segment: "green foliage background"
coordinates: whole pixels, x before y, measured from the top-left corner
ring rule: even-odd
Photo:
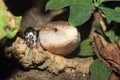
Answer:
[[[8,21],[8,18],[9,17],[7,13],[7,8],[5,8],[5,6],[3,6],[3,3],[2,0],[0,0],[0,40],[2,40],[3,38],[13,38],[16,34],[18,31],[20,26],[20,22],[21,22],[21,17],[14,17],[15,23],[17,23],[15,24],[15,28],[13,29],[8,28],[9,25],[7,24],[11,22],[7,22]],[[6,9],[6,10],[5,9]],[[9,12],[9,11],[8,12]],[[12,27],[12,26],[11,27]]]
[[[116,2],[118,4],[120,4],[120,0],[49,0],[46,6],[46,10],[57,9],[68,7],[69,7],[70,11],[69,17],[68,20],[69,24],[74,26],[78,26],[82,27],[81,25],[85,24],[92,16],[93,18],[93,14],[97,11],[101,11],[104,16],[104,19],[105,17],[107,23],[105,24],[109,25],[113,24],[120,23],[120,6],[117,6],[117,5],[112,8],[111,7],[113,6],[109,7],[105,7],[109,4],[105,5],[105,3]],[[109,80],[109,78],[111,74],[112,71],[102,64],[99,60],[95,60],[91,66],[90,69],[91,76],[91,80]],[[105,38],[108,42],[119,41],[120,39],[119,35],[116,35],[116,33],[114,27],[114,25],[110,30],[104,31],[103,30],[100,23],[98,22],[94,22],[93,20],[94,25],[93,26],[97,32]],[[92,51],[91,42],[92,42],[89,38],[84,40],[83,40],[80,45],[80,49],[79,56],[93,56],[95,55],[93,49]]]
[[[104,18],[106,19],[106,23],[108,26],[112,24],[116,24],[120,23],[120,5],[119,6],[117,5],[113,7],[112,6],[108,7],[107,8],[108,4],[106,6],[106,3],[112,2],[116,2],[116,4],[120,4],[120,1],[120,0],[49,0],[46,5],[46,10],[57,9],[68,7],[69,7],[70,12],[68,20],[69,24],[74,26],[78,26],[82,27],[83,24],[87,24],[86,23],[93,15],[96,11],[100,11],[105,16]],[[14,29],[10,29],[6,27],[7,25],[7,19],[8,17],[4,10],[3,6],[2,5],[2,0],[0,0],[0,40],[2,40],[4,38],[13,38],[15,36],[19,29],[21,20],[21,17],[14,17],[14,18],[16,22],[16,27]],[[104,66],[97,58],[93,63],[90,68],[91,80],[109,80],[109,78],[111,74],[112,71]],[[119,35],[116,35],[115,26],[114,26],[108,30],[104,32],[101,27],[101,24],[93,21],[93,23],[96,23],[93,26],[97,32],[105,38],[107,38],[108,42],[119,41],[120,39]],[[95,56],[94,51],[92,50],[91,43],[93,41],[88,38],[88,39],[83,40],[80,45],[80,49],[79,56]]]

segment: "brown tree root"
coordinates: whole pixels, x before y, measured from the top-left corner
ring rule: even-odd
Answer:
[[[120,56],[120,43],[116,41],[108,44],[106,45],[104,45],[102,40],[100,36],[95,36],[93,43],[93,45],[92,45],[94,48],[94,50],[97,56],[107,67],[111,68],[116,72],[120,73],[120,58],[119,60]]]
[[[93,61],[94,60],[90,57],[86,58],[75,58],[69,59],[62,56],[56,55],[42,49],[42,48],[39,44],[38,47],[32,48],[32,49],[28,47],[27,46],[24,42],[24,40],[19,37],[17,37],[16,41],[11,45],[13,46],[7,47],[5,49],[6,55],[10,57],[13,56],[17,59],[18,59],[21,64],[26,68],[34,68],[45,69],[51,72],[52,73],[58,74],[61,71],[67,71],[69,70],[81,72],[87,74],[89,73],[89,67]]]
[[[102,38],[100,35],[98,35],[94,37],[92,45],[94,50],[96,54],[99,59],[100,60],[109,68],[113,70],[113,72],[110,78],[110,80],[119,80],[120,68],[120,42],[116,41],[109,43],[108,43],[103,39]],[[103,44],[106,43],[108,44]]]

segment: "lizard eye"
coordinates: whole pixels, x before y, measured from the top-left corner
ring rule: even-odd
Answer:
[[[57,32],[59,30],[57,28],[53,28],[54,32]]]

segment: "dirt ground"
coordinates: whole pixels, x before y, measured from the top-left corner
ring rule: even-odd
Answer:
[[[61,71],[58,75],[50,73],[49,71],[44,70],[32,69],[28,70],[24,69],[22,65],[18,63],[19,62],[13,59],[9,59],[3,56],[5,55],[1,54],[3,53],[3,50],[0,46],[0,80],[90,80],[89,77],[89,75],[80,73],[81,72],[73,72],[75,71],[71,72],[63,72]]]
[[[26,70],[19,64],[15,61],[11,61],[6,59],[6,60],[1,59],[0,63],[3,65],[0,65],[0,80],[90,80],[89,77],[89,75],[83,74],[79,72],[75,72],[71,73],[61,72],[57,75],[50,73],[49,71],[41,70],[34,69],[30,70]]]
[[[84,74],[80,73],[75,72],[77,73],[71,73],[69,74],[64,72],[57,75],[52,74],[47,71],[40,71],[36,70],[24,71],[19,70],[16,72],[9,78],[6,80],[88,80],[88,75],[83,76],[83,75]]]

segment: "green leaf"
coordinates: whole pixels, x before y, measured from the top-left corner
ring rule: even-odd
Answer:
[[[11,18],[15,19],[15,24],[14,28],[10,29],[8,26],[9,22],[8,23],[9,20],[8,19],[10,15],[10,12],[7,12],[6,8],[3,6],[3,2],[2,1],[4,0],[0,0],[0,40],[1,40],[6,37],[7,38],[13,38],[16,34],[18,31],[20,27],[21,19],[21,17],[13,17]],[[9,23],[12,24],[14,23]],[[13,27],[12,25],[11,27]],[[9,14],[9,15],[8,16],[8,14]],[[12,14],[11,15],[12,17]]]
[[[108,25],[112,22],[111,19],[107,18],[106,21],[106,22]]]
[[[77,1],[75,5],[71,5],[70,8],[70,15],[68,20],[70,24],[76,26],[84,24],[86,21],[90,19],[92,12],[93,7],[92,0],[86,0],[88,1],[84,0],[81,0],[81,2],[78,0],[78,4],[77,5]]]
[[[1,11],[3,7],[2,3],[4,2],[1,0],[0,0],[0,5],[1,3],[0,7],[0,11]]]
[[[0,40],[6,36],[6,31],[5,33],[4,27],[6,26],[7,22],[7,16],[2,9],[2,6],[0,6],[1,7],[0,10]],[[0,1],[1,2],[3,0]]]
[[[79,55],[82,56],[90,56],[94,55],[94,53],[92,49],[91,42],[93,42],[89,39],[85,39],[87,40],[82,41],[80,45],[80,51]]]
[[[16,34],[18,31],[20,27],[21,18],[22,18],[20,15],[19,17],[15,17],[16,25],[15,29],[11,30],[10,29],[6,29],[6,33],[7,33],[6,37],[9,38],[13,38]]]
[[[115,10],[119,12],[120,12],[120,7],[116,6],[118,7],[115,7]]]
[[[115,41],[119,41],[120,39],[120,37],[116,35],[114,31],[112,30],[109,31],[105,33],[108,38],[109,38],[111,42]]]
[[[9,38],[13,38],[16,34],[18,31],[19,30],[14,29],[16,30],[11,30],[7,29],[6,32],[6,37]]]
[[[0,12],[0,27],[4,27],[7,23],[7,16],[4,12]]]
[[[58,9],[72,5],[78,4],[82,2],[84,2],[84,0],[53,0],[49,0],[46,5],[46,10],[51,9]],[[93,0],[85,0],[85,1],[89,2]]]
[[[92,80],[109,80],[110,76],[111,76],[112,70],[108,69],[104,64],[97,59],[97,60],[94,61],[90,67],[91,79]]]
[[[101,34],[103,37],[105,35],[103,30],[101,24],[95,21],[93,22],[93,26],[97,32]]]
[[[73,0],[49,0],[46,5],[46,10],[51,9],[57,9],[65,7],[70,5],[72,1],[75,1]]]
[[[6,35],[6,33],[3,28],[0,27],[0,40],[4,38]]]
[[[112,20],[117,22],[120,23],[120,12],[113,9],[108,8],[104,7],[99,7],[106,16],[107,17]]]
[[[102,28],[101,24],[98,22],[94,21],[93,23],[93,27],[94,27],[96,32],[103,36],[106,41],[110,42],[109,38],[108,38]]]
[[[106,2],[115,1],[120,1],[120,0],[101,0],[102,2]]]
[[[6,27],[7,25],[7,15],[3,12],[5,11],[1,11],[0,15],[1,13],[0,18],[0,40],[5,37],[9,38],[13,38],[15,36],[19,29],[21,20],[21,17],[15,17],[16,25],[15,29],[11,30]]]
[[[106,36],[104,32],[100,23],[95,21],[93,23],[93,27],[94,27],[96,32],[97,32],[103,36],[105,39]]]

